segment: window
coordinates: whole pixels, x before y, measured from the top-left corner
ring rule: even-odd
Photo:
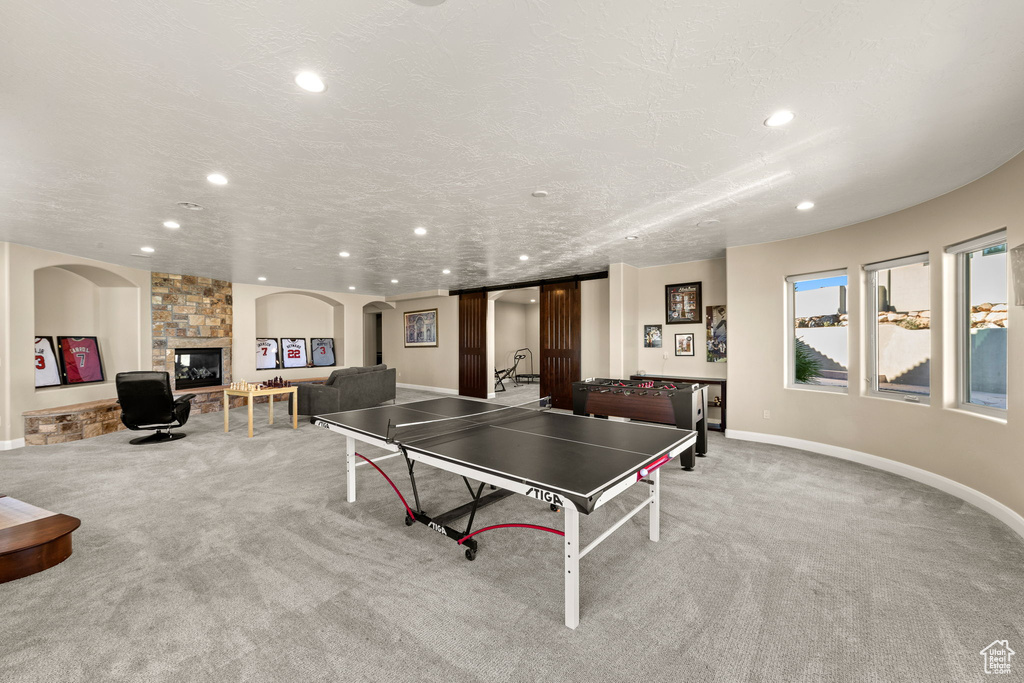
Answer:
[[[848,384],[848,349],[847,272],[842,270],[787,277],[789,294],[790,336],[788,347],[789,365],[789,386],[810,387],[834,391],[845,391]]]
[[[1004,230],[946,248],[948,253],[955,254],[957,261],[957,324],[959,379],[958,392],[960,407],[1004,416],[1007,405],[1007,315],[1008,291],[1006,234]]]
[[[868,292],[867,308],[869,316],[866,327],[869,336],[868,381],[872,392],[913,402],[925,402],[930,393],[931,319],[929,259],[926,253],[866,265]]]

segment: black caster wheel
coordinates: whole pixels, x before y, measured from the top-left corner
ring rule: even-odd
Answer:
[[[471,561],[475,560],[476,556],[476,551],[468,547],[465,552],[465,556],[467,560]]]
[[[550,507],[551,511],[556,512],[560,512],[561,508],[558,506],[554,504],[550,504]]]
[[[685,471],[692,471],[695,469],[692,467],[686,466],[681,468]]]
[[[407,514],[405,517],[405,524],[406,526],[410,526],[414,524],[415,520]]]

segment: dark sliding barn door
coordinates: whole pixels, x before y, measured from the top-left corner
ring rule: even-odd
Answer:
[[[459,304],[459,391],[460,395],[482,398],[487,398],[490,384],[490,375],[487,365],[487,308],[488,300],[485,292],[460,295]]]
[[[579,281],[554,284],[545,284],[541,286],[540,303],[540,380],[541,396],[551,396],[553,408],[572,409],[572,382],[580,380],[581,304]]]

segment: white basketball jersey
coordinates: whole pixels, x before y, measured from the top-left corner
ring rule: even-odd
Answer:
[[[302,367],[306,367],[307,363],[306,352],[306,345],[304,339],[282,339],[282,353],[283,367],[287,368]]]
[[[35,343],[34,347],[35,355],[35,386],[51,386],[60,384],[60,376],[55,356],[49,343],[44,338],[35,338]]]
[[[313,341],[311,353],[314,366],[331,366],[335,365],[335,360],[333,346],[333,339],[317,339]]]
[[[278,350],[278,345],[276,340],[272,339],[262,339],[257,342],[257,358],[256,365],[257,369],[273,369],[277,368]]]

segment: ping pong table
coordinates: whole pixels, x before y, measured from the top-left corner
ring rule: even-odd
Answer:
[[[515,406],[509,407],[460,398],[447,397],[405,404],[385,406],[314,416],[310,422],[346,436],[348,502],[356,502],[356,466],[369,464],[387,479],[406,508],[405,525],[419,522],[464,547],[467,559],[474,560],[478,549],[476,534],[501,527],[528,527],[564,536],[565,625],[575,629],[579,622],[579,561],[643,508],[649,508],[649,539],[658,542],[660,533],[660,468],[695,444],[696,432],[659,426],[620,422]],[[525,495],[564,513],[563,530],[528,524],[508,523],[472,530],[476,510],[515,493]],[[468,503],[438,515],[427,515],[422,508],[414,472],[417,462],[462,476],[472,498]],[[580,514],[589,514],[639,482],[648,485],[648,497],[585,547],[580,546]],[[414,498],[414,510],[376,462],[400,455],[405,459]],[[393,452],[371,460],[356,452],[356,441]],[[452,521],[469,516],[465,530],[454,528]],[[484,495],[485,484],[494,490]]]

